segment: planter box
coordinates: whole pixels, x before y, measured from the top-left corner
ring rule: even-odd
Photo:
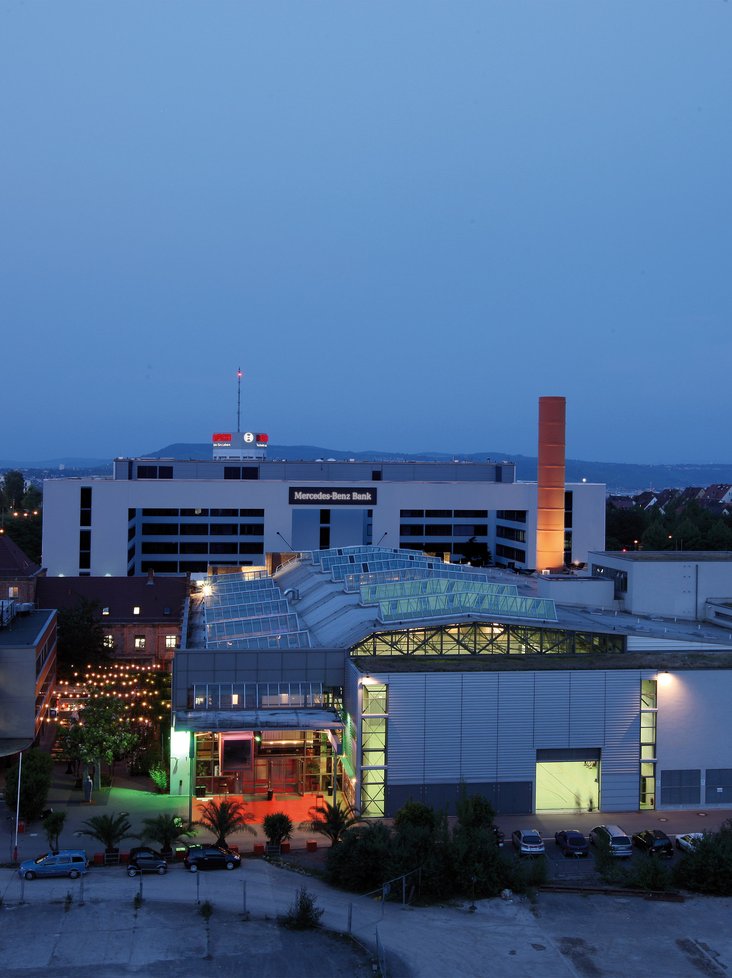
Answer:
[[[306,840],[306,848],[308,852],[312,852],[317,851],[318,845],[317,840]]]
[[[260,856],[264,855],[265,850],[265,846],[261,843],[256,843],[258,844],[254,844],[253,852],[255,856]]]
[[[285,854],[290,853],[291,849],[291,845],[289,841],[286,841],[281,844],[280,849],[281,853]]]

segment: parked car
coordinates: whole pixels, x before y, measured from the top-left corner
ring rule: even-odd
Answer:
[[[34,859],[24,861],[19,865],[18,874],[27,880],[31,880],[39,877],[66,876],[74,879],[87,872],[88,866],[88,858],[85,850],[62,850],[41,855]]]
[[[617,824],[599,825],[590,831],[590,840],[593,845],[600,847],[607,846],[610,855],[617,857],[632,857],[632,845],[631,840],[625,832]]]
[[[589,845],[587,840],[583,833],[577,830],[563,830],[555,833],[555,841],[558,847],[561,849],[565,856],[581,857],[589,855]]]
[[[148,847],[136,847],[130,850],[127,872],[128,876],[133,877],[139,873],[150,872],[154,872],[160,875],[166,874],[168,869],[168,863],[161,853]]]
[[[184,862],[185,867],[191,872],[209,869],[221,869],[232,870],[240,866],[241,862],[240,855],[229,850],[211,845],[190,845],[187,850]]]
[[[696,832],[677,835],[675,841],[676,848],[681,851],[692,852],[695,850],[704,836],[704,833]]]
[[[651,830],[644,830],[634,834],[632,838],[633,844],[638,848],[643,850],[651,855],[657,855],[669,858],[673,857],[673,846],[669,837],[663,831],[656,829]]]
[[[519,829],[512,832],[512,841],[514,846],[521,855],[543,855],[545,851],[544,843],[538,831],[534,829]]]

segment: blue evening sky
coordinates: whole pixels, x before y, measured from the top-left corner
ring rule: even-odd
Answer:
[[[546,393],[568,398],[568,454],[574,458],[642,462],[728,462],[732,344],[732,4],[721,0],[230,0],[3,0],[0,10],[0,303],[2,342],[0,459],[137,454],[179,441],[209,441],[212,432],[236,427],[236,367],[244,369],[242,427],[269,432],[272,442],[360,450],[536,452],[537,398]]]

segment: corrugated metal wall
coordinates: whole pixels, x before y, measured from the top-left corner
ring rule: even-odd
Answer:
[[[601,809],[609,811],[637,809],[639,793],[639,740],[640,670],[553,672],[387,674],[375,677],[389,684],[388,781],[400,795],[410,786],[421,793],[421,786],[463,782],[467,785],[497,781],[501,784],[535,782],[536,750],[570,748],[602,749]]]

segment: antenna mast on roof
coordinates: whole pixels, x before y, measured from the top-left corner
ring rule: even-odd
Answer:
[[[237,433],[240,433],[241,429],[240,424],[241,390],[241,383],[242,373],[241,368],[238,368],[237,375],[238,385],[237,408]]]

